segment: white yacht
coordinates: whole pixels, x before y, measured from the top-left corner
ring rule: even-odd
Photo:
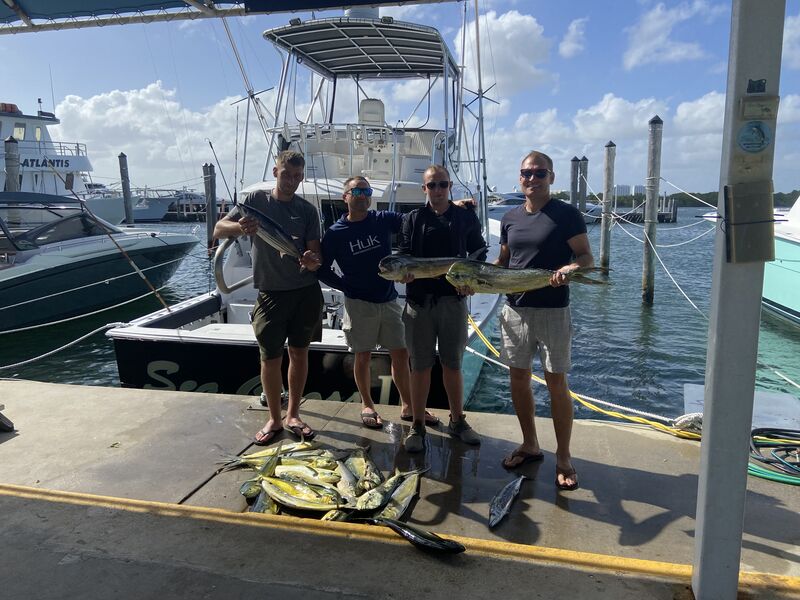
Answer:
[[[489,247],[489,261],[498,254],[498,238],[489,231],[484,190],[479,189],[481,155],[476,149],[464,150],[466,136],[459,136],[465,116],[462,71],[439,32],[435,28],[380,18],[376,9],[360,10],[359,15],[302,21],[293,18],[290,25],[265,31],[264,37],[282,51],[284,66],[275,111],[275,124],[264,127],[271,136],[270,151],[264,174],[270,173],[274,154],[286,148],[302,152],[306,160],[305,180],[297,192],[319,209],[326,228],[344,212],[343,183],[350,175],[364,174],[373,189],[373,208],[406,211],[423,205],[425,197],[421,190],[422,172],[433,163],[447,165],[454,182],[454,199],[469,194],[478,197],[478,211]],[[225,240],[213,261],[218,290],[141,318],[107,333],[114,341],[120,379],[123,386],[245,394],[259,393],[258,347],[249,321],[257,293],[253,286],[249,239]],[[306,395],[350,399],[356,394],[352,360],[341,329],[343,295],[337,290],[323,288],[325,307],[323,340],[311,344]],[[440,81],[443,106],[435,118],[440,127],[411,127],[387,125],[384,100],[365,96],[360,82],[413,79],[428,83],[418,106],[430,105],[433,85]],[[375,352],[372,359],[373,396],[378,402],[395,404],[400,400],[391,382],[389,353]],[[296,68],[310,69],[320,81],[306,122],[295,121]],[[357,121],[335,122],[335,89],[345,81],[354,81],[357,89]],[[494,316],[502,299],[496,294],[481,294],[470,297],[470,312],[477,325],[485,327]],[[484,360],[470,351],[464,357],[465,398],[469,398]],[[434,373],[429,405],[446,407],[446,397],[439,377]],[[265,179],[241,191],[271,190],[275,180]],[[481,345],[477,332],[469,328],[469,345],[476,349]],[[320,122],[309,122],[316,104],[325,118]]]
[[[12,136],[17,142],[20,162],[19,171],[19,191],[81,198],[96,216],[112,224],[120,224],[125,217],[123,196],[119,193],[106,188],[101,184],[92,184],[89,174],[92,170],[85,144],[52,140],[47,127],[60,122],[53,113],[38,110],[36,115],[24,114],[14,103],[0,103],[0,137],[6,139]],[[6,173],[4,169],[0,174],[0,191],[6,189]],[[0,165],[5,164],[5,147],[0,145]]]

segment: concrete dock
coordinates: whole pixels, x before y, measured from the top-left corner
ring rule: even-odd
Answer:
[[[401,447],[407,424],[400,425],[399,407],[378,407],[386,426],[377,432],[360,426],[358,404],[305,400],[301,413],[323,444],[339,448],[370,444],[372,457],[384,473],[423,466],[431,467],[421,480],[420,496],[406,520],[466,545],[466,553],[443,558],[422,552],[383,527],[248,513],[239,489],[248,471],[217,472],[223,456],[252,451],[250,439],[267,417],[254,397],[75,386],[0,380],[0,398],[17,431],[0,435],[0,563],[4,574],[1,598],[242,598],[254,595],[285,598],[414,598],[457,594],[462,598],[689,598],[700,446],[641,427],[590,421],[575,422],[572,451],[582,487],[570,493],[555,489],[554,435],[549,419],[536,419],[546,460],[519,470],[534,479],[525,482],[510,515],[493,530],[487,529],[488,505],[495,493],[514,477],[499,462],[521,439],[515,416],[470,413],[469,420],[484,440],[480,447],[470,447],[430,427],[426,453],[410,456]],[[750,477],[748,489],[740,579],[740,598],[800,598],[800,494],[798,488]]]

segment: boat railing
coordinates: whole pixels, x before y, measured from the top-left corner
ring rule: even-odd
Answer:
[[[230,285],[226,283],[223,270],[225,253],[230,246],[238,240],[235,236],[224,240],[218,246],[213,258],[212,264],[215,281],[220,292],[224,294],[229,294],[238,289],[252,283],[253,279],[252,275],[248,276],[237,282]]]
[[[266,130],[271,134],[278,137],[284,147],[294,147],[306,156],[306,177],[346,177],[355,172],[376,178],[399,179],[407,178],[414,174],[418,177],[420,170],[433,163],[442,161],[444,139],[443,131],[431,129],[419,129],[360,123],[330,123],[326,124],[308,124],[286,125]]]
[[[65,142],[48,140],[36,141],[18,141],[18,147],[20,154],[28,154],[37,153],[48,157],[55,156],[78,156],[87,157],[86,145],[82,143],[72,142]],[[4,149],[0,146],[0,155],[4,155]]]

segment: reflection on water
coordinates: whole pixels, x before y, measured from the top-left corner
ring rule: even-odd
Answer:
[[[703,384],[704,377],[709,305],[713,247],[713,233],[689,244],[673,246],[694,238],[713,225],[695,218],[702,210],[681,208],[678,225],[659,225],[657,243],[674,247],[659,248],[659,255],[680,286],[699,309],[694,309],[678,290],[657,261],[656,266],[654,307],[644,306],[641,301],[642,244],[617,227],[612,231],[610,286],[571,286],[573,320],[575,331],[570,385],[577,393],[668,416],[683,414],[683,383]],[[63,352],[39,362],[11,371],[0,371],[0,376],[89,385],[119,385],[112,343],[100,333]],[[160,308],[159,302],[151,298],[108,312],[56,327],[0,337],[0,365],[21,361],[53,349],[107,323],[128,320]],[[800,383],[800,329],[767,314],[762,317],[757,376],[757,388],[800,395],[800,391],[783,377]],[[212,290],[212,275],[203,242],[186,259],[162,294],[169,304]],[[512,413],[506,371],[487,364],[470,409]],[[549,414],[548,398],[543,386],[535,385],[538,414]],[[599,254],[599,226],[590,226],[590,238],[595,254]],[[159,224],[161,230],[189,231],[194,227],[184,224]],[[625,224],[625,231],[642,239],[642,227]],[[598,414],[576,406],[576,416],[597,418]],[[487,333],[496,348],[500,339],[495,329]]]

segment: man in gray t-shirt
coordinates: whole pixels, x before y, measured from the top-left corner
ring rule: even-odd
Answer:
[[[261,355],[261,381],[269,406],[270,416],[265,425],[256,434],[253,441],[258,445],[266,445],[285,427],[296,435],[311,439],[316,433],[299,418],[299,407],[308,372],[308,348],[310,343],[321,339],[322,294],[315,272],[321,264],[319,213],[313,206],[295,193],[304,176],[305,161],[301,153],[286,151],[279,153],[273,173],[277,183],[271,191],[260,190],[247,194],[242,203],[260,211],[278,223],[291,237],[301,255],[300,259],[279,252],[256,235],[258,222],[252,217],[241,217],[237,209],[216,223],[214,233],[216,239],[245,235],[253,236],[252,255],[255,286],[259,291],[252,322]],[[284,344],[288,340],[289,361],[289,400],[285,420],[281,420],[282,365]]]

